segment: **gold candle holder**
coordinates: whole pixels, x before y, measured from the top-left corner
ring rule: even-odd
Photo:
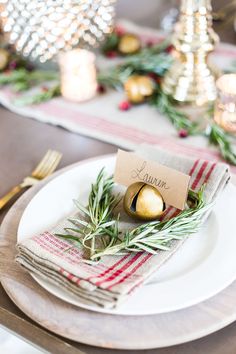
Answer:
[[[215,122],[219,125],[224,129],[229,132],[236,133],[236,74],[225,74],[218,79],[216,83],[217,88],[218,92],[218,97],[215,103],[214,118]]]
[[[69,100],[76,102],[82,102],[88,100],[92,98],[96,95],[97,87],[96,73],[95,62],[95,55],[91,52],[87,50],[81,49],[76,49],[69,51],[60,53],[59,58],[59,63],[61,75],[61,90],[62,96]]]
[[[173,97],[177,101],[185,103],[196,104],[200,106],[210,101],[214,101],[217,97],[215,82],[215,76],[208,63],[208,54],[212,52],[218,39],[218,37],[213,30],[212,25],[212,9],[210,0],[181,0],[181,9],[179,21],[176,25],[172,40],[172,43],[175,49],[173,53],[174,61],[170,69],[165,76],[162,85],[163,91]]]

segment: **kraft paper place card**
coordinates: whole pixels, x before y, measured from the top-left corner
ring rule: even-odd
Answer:
[[[118,150],[116,163],[114,177],[115,182],[127,186],[140,181],[151,185],[157,188],[160,192],[166,204],[182,210],[184,209],[188,193],[190,178],[190,176],[171,168],[167,167],[156,162],[144,159],[131,152],[126,152],[122,150]]]

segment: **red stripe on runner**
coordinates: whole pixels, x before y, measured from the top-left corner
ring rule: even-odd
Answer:
[[[71,107],[69,111],[67,109],[65,112],[65,107],[60,107],[61,99],[56,99],[54,100],[40,105],[40,111],[45,112],[54,116],[56,115],[57,119],[62,118],[64,121],[66,113],[66,119],[67,123],[69,120],[74,121],[78,124],[94,129],[120,137],[126,139],[135,143],[139,143],[143,142],[154,143],[164,147],[166,146],[166,141],[169,140],[167,145],[174,144],[173,149],[174,151],[177,148],[182,149],[182,153],[191,154],[190,152],[192,151],[196,153],[205,154],[205,156],[217,158],[218,154],[209,150],[200,148],[182,145],[169,138],[168,139],[164,139],[159,136],[146,132],[140,130],[130,126],[126,126],[112,122],[108,121],[103,118],[90,115],[77,111],[72,111]]]
[[[172,151],[173,151],[190,156],[195,155],[204,159],[210,160],[211,159],[219,160],[219,155],[216,151],[212,151],[208,149],[204,149],[187,145],[183,145],[174,141],[174,139],[168,138],[163,139],[162,137],[145,132],[142,131],[130,126],[126,126],[112,122],[110,122],[105,119],[86,114],[78,111],[72,111],[65,108],[59,106],[63,99],[56,99],[40,105],[40,112],[45,112],[48,116],[48,120],[55,116],[59,119],[63,119],[61,125],[65,126],[64,122],[73,121],[81,127],[82,125],[87,129],[95,129],[98,131],[114,136],[114,138],[121,138],[125,140],[137,144],[143,142],[152,144],[156,144],[164,148],[168,147]],[[236,172],[236,167],[231,166],[232,171]],[[114,144],[117,144],[116,140]]]

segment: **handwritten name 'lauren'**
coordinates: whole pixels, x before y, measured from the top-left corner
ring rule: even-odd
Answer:
[[[145,170],[147,163],[145,160],[140,167],[133,170],[132,169],[131,176],[132,178],[154,186],[160,188],[166,189],[166,190],[170,189],[166,182],[156,177],[152,176],[145,171]]]

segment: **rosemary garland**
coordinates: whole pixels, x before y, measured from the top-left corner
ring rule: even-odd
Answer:
[[[176,216],[171,219],[164,221],[156,221],[142,224],[132,230],[127,230],[122,234],[119,230],[119,214],[115,219],[113,214],[115,206],[119,203],[120,198],[111,194],[114,184],[112,176],[106,177],[104,170],[103,168],[98,175],[96,182],[92,185],[88,200],[88,206],[84,207],[79,201],[75,201],[75,205],[83,215],[83,218],[79,217],[67,219],[74,226],[65,228],[66,234],[55,234],[58,236],[74,242],[77,246],[86,248],[90,250],[90,261],[98,260],[102,257],[108,255],[120,255],[129,252],[147,252],[152,254],[156,254],[161,250],[169,250],[172,241],[176,240],[180,240],[187,236],[197,232],[200,228],[202,224],[203,218],[212,206],[212,204],[206,204],[204,200],[204,186],[199,192],[189,191],[188,200],[189,204],[188,208],[181,212]]]

